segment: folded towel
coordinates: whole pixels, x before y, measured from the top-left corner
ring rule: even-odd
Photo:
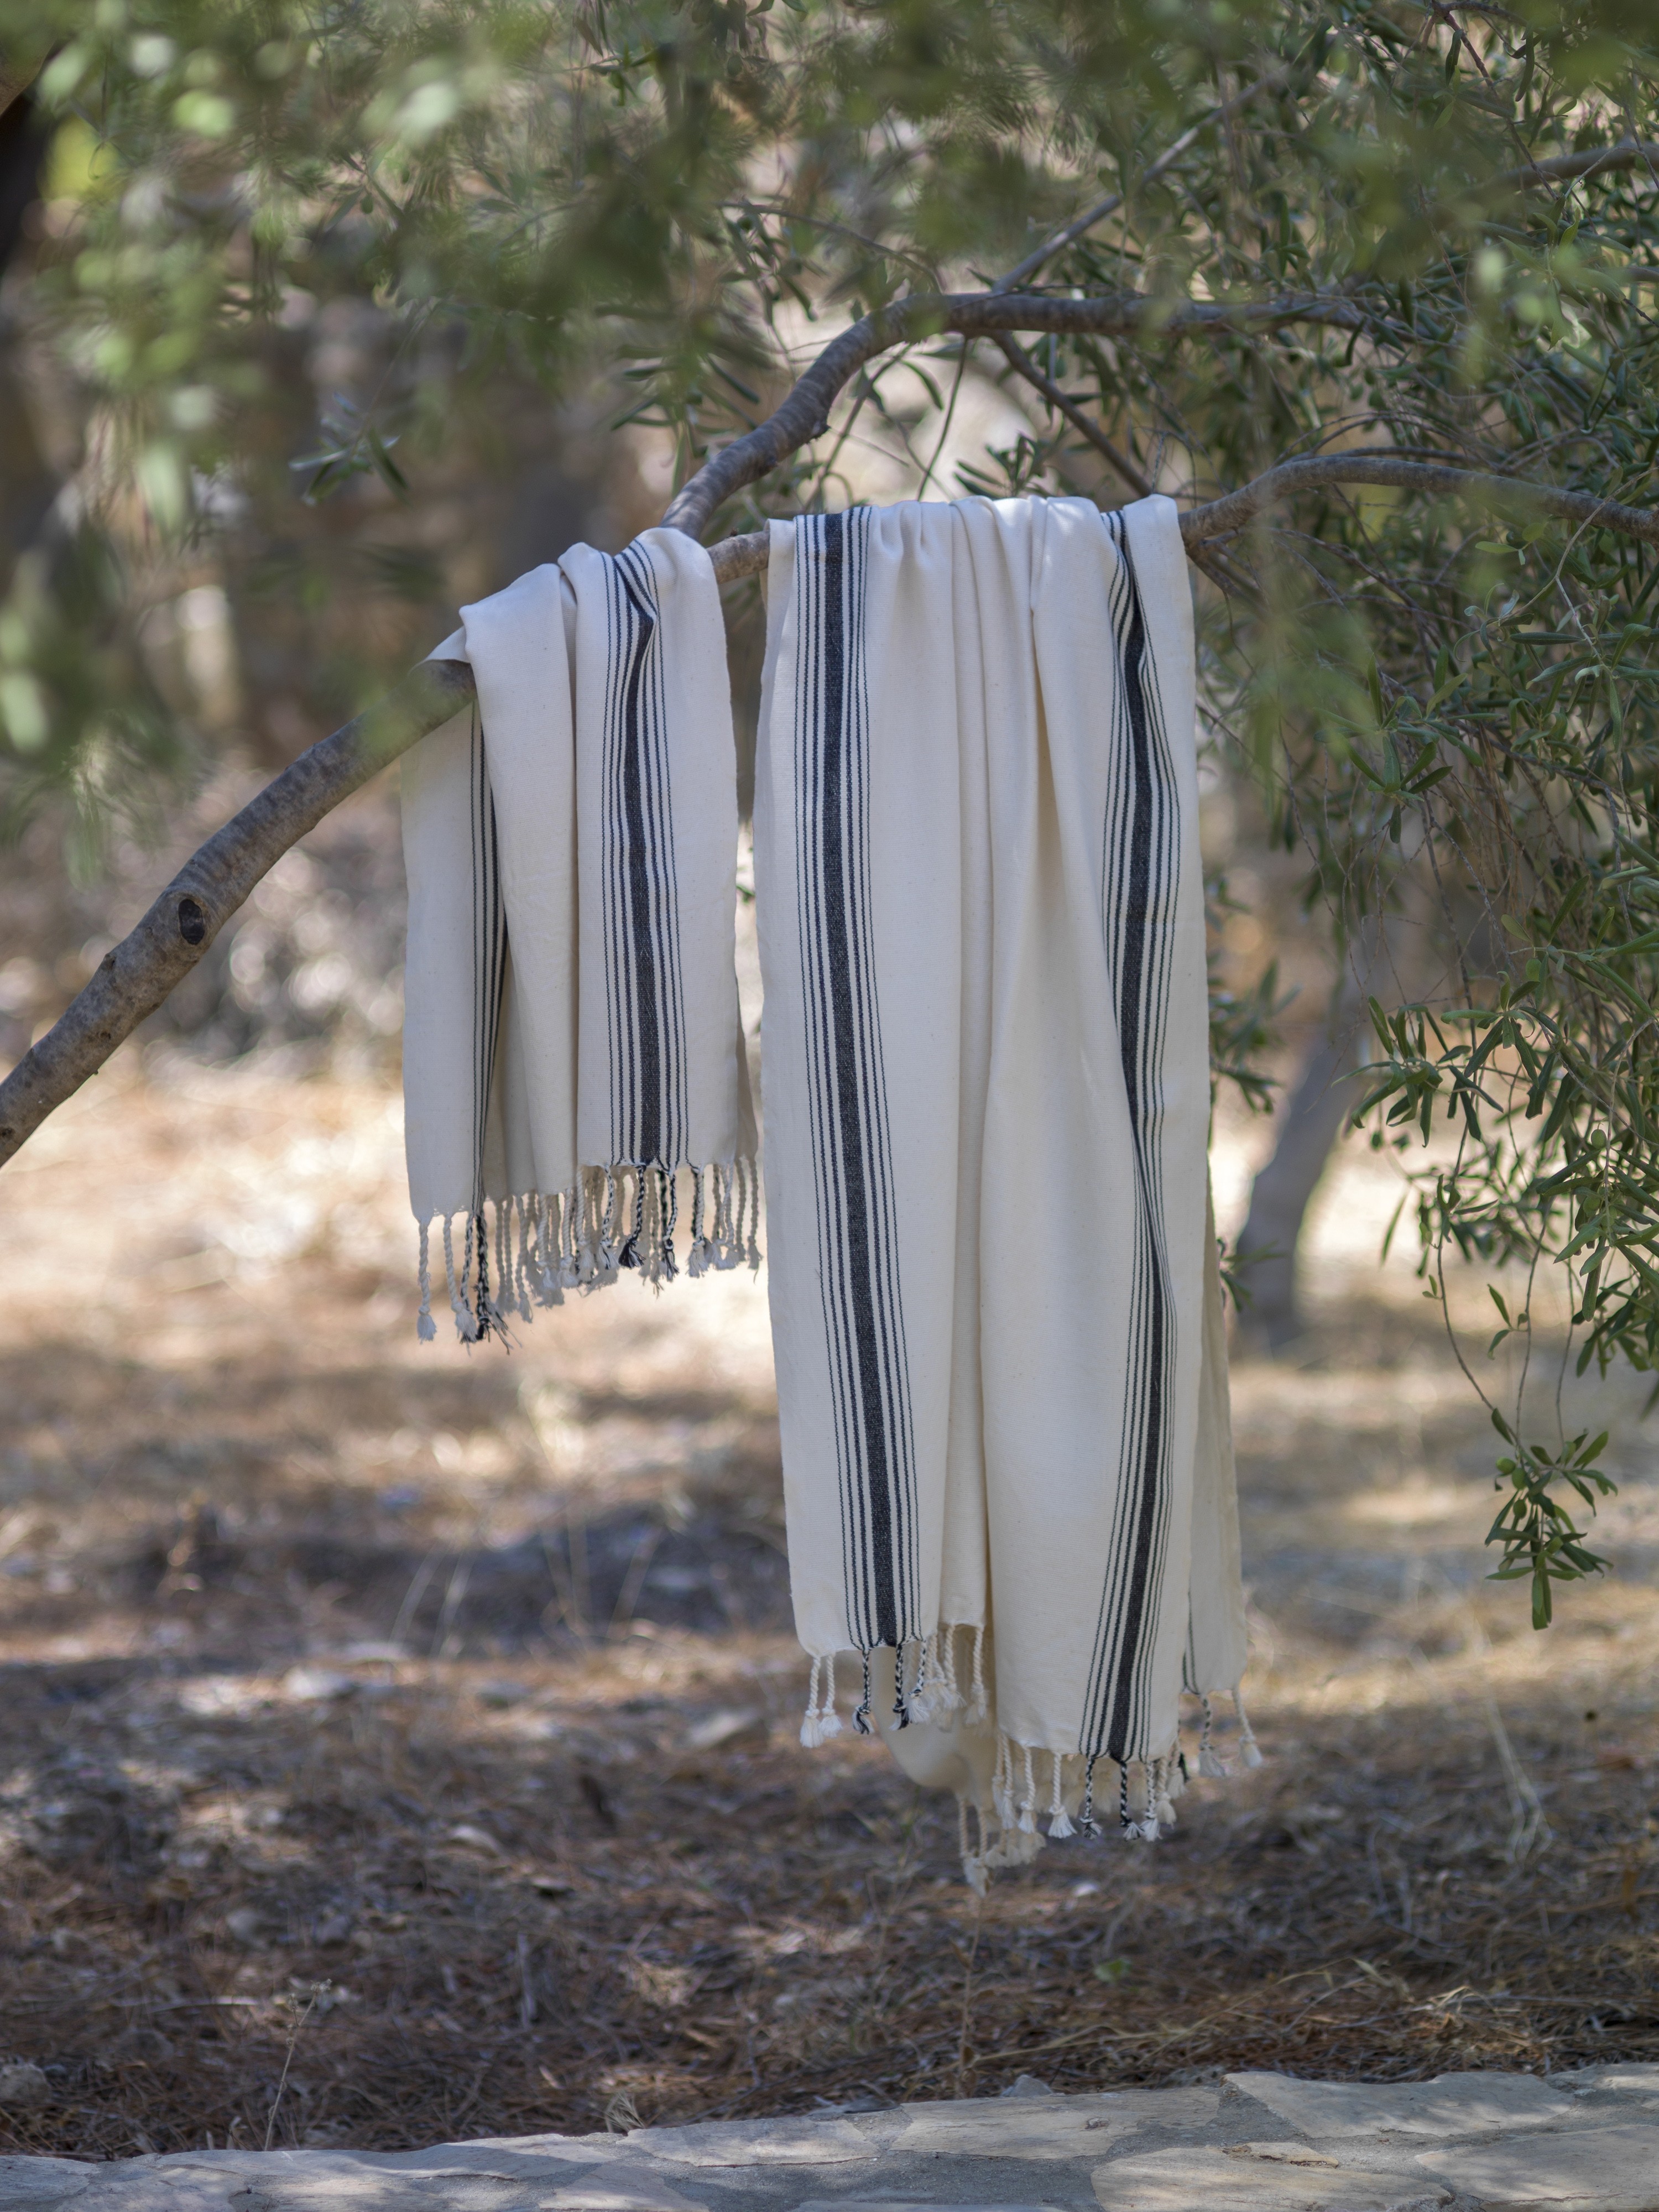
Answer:
[[[1115,1786],[1125,1828],[1152,1835],[1181,1783],[1180,1693],[1237,1688],[1245,1650],[1218,1272],[1207,1208],[1208,1055],[1190,587],[1173,504],[1157,497],[1106,516],[1082,500],[915,503],[772,523],[755,831],[762,970],[769,1276],[796,1626],[815,1666],[805,1740],[835,1731],[834,1659],[851,1652],[861,1667],[857,1725],[880,1729],[916,1778],[952,1788],[981,1820],[969,1876],[1018,1858],[1092,1816],[1097,1784]]]
[[[404,1029],[406,1144],[412,1209],[421,1226],[422,1335],[431,1336],[428,1238],[436,1224],[458,1330],[469,1342],[504,1328],[504,1317],[637,1267],[652,1280],[673,1274],[678,1215],[689,1212],[687,1272],[757,1258],[756,1146],[735,978],[736,757],[718,589],[707,551],[679,532],[652,530],[616,558],[580,545],[463,612],[464,629],[434,655],[471,661],[478,706],[422,740],[403,763],[404,843],[410,896]]]

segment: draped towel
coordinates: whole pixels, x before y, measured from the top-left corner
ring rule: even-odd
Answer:
[[[422,1335],[430,1336],[428,1232],[437,1224],[458,1330],[469,1341],[503,1328],[503,1316],[615,1279],[623,1266],[659,1280],[675,1273],[675,1227],[689,1210],[687,1272],[758,1259],[756,1139],[737,997],[735,751],[719,591],[706,550],[679,532],[653,530],[614,558],[582,544],[463,612],[464,628],[434,655],[471,661],[478,707],[423,739],[403,764],[404,844],[410,896],[404,1036],[406,1146],[412,1209],[421,1226]]]
[[[772,523],[755,834],[762,974],[769,1264],[795,1621],[814,1668],[804,1741],[836,1731],[834,1659],[851,1652],[860,1671],[857,1725],[879,1729],[915,1778],[957,1790],[969,1880],[1029,1854],[1092,1815],[1097,1783],[1115,1786],[1126,1829],[1154,1835],[1182,1780],[1180,1693],[1237,1689],[1245,1647],[1218,1269],[1207,1207],[1208,1054],[1190,586],[1173,503],[1154,497],[1109,515],[1079,500],[915,503]]]

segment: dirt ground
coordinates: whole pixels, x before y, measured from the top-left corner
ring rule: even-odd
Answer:
[[[1164,1841],[1053,1846],[977,1905],[956,1867],[954,1808],[913,1792],[875,1745],[799,1746],[804,1672],[790,1632],[763,1283],[727,1275],[653,1297],[632,1285],[539,1318],[511,1355],[416,1343],[397,1099],[385,1084],[137,1058],[129,1050],[0,1176],[0,2052],[45,2068],[49,2100],[0,2112],[0,2147],[96,2155],[270,2142],[400,2148],[448,2137],[997,2092],[1024,2069],[1065,2088],[1194,2080],[1243,2065],[1373,2077],[1659,2055],[1653,1662],[1659,1648],[1659,1458],[1637,1379],[1569,1388],[1565,1413],[1617,1420],[1622,1495],[1601,1527],[1617,1573],[1566,1597],[1550,1635],[1530,1632],[1522,1591],[1485,1582],[1492,1435],[1407,1264],[1376,1262],[1390,1172],[1355,1152],[1324,1194],[1312,1250],[1316,1327],[1294,1360],[1235,1370],[1261,1769],[1194,1787]],[[1218,1159],[1222,1214],[1241,1210],[1248,1152],[1231,1131]],[[1483,1293],[1459,1303],[1484,1358]]]

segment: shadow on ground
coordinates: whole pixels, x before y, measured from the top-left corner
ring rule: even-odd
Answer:
[[[1608,1581],[1569,1595],[1549,1638],[1533,1637],[1516,1593],[1486,1582],[1490,1429],[1421,1302],[1342,1294],[1291,1363],[1241,1366],[1235,1380],[1261,1769],[1193,1788],[1165,1841],[1053,1846],[978,1905],[958,1877],[954,1808],[915,1795],[877,1747],[845,1736],[811,1754],[796,1740],[804,1672],[789,1632],[776,1431],[765,1351],[763,1288],[730,1278],[662,1299],[614,1292],[538,1321],[511,1357],[412,1345],[397,1198],[322,1197],[303,1248],[259,1271],[226,1262],[200,1226],[135,1256],[118,1176],[162,1215],[198,1187],[162,1099],[125,1093],[122,1158],[92,1112],[58,1162],[10,1188],[0,1386],[0,2048],[46,2069],[48,2101],[0,2112],[0,2147],[96,2155],[273,2141],[394,2148],[465,2136],[598,2127],[623,2099],[649,2120],[996,2092],[1025,2070],[1067,2088],[1190,2080],[1248,2065],[1371,2077],[1659,2056],[1653,1688],[1659,1495],[1640,1423],[1626,1422]],[[85,1329],[47,1297],[48,1257],[85,1238]],[[289,1085],[283,1111],[313,1121],[333,1096]],[[246,1105],[236,1144],[265,1145],[266,1109]]]

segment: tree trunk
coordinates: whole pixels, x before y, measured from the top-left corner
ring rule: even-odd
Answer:
[[[1242,1291],[1237,1323],[1242,1338],[1271,1352],[1280,1351],[1305,1329],[1297,1295],[1297,1253],[1305,1214],[1358,1091],[1352,1079],[1361,1060],[1367,1004],[1389,964],[1388,933],[1372,921],[1353,943],[1332,997],[1326,1023],[1311,1046],[1285,1108],[1274,1152],[1254,1179],[1247,1218],[1237,1241],[1237,1263]]]

